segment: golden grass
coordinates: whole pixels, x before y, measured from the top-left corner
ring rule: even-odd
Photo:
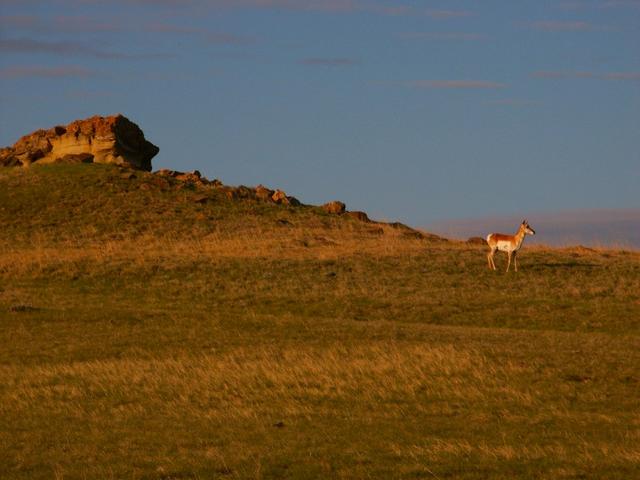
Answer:
[[[61,267],[87,262],[98,265],[130,264],[137,267],[147,263],[165,265],[169,268],[187,261],[212,261],[218,259],[334,259],[359,255],[374,255],[382,257],[401,255],[414,255],[422,253],[427,245],[432,245],[429,241],[406,237],[396,230],[388,226],[378,226],[385,234],[363,235],[350,229],[329,231],[325,228],[293,228],[281,233],[272,228],[253,232],[249,235],[241,235],[231,232],[210,234],[204,237],[192,239],[181,236],[158,237],[151,235],[115,240],[107,240],[96,244],[83,239],[62,242],[51,245],[51,241],[34,238],[28,246],[11,244],[0,245],[0,275],[21,275],[26,274],[41,275]]]
[[[0,417],[19,419],[22,426],[31,421],[83,425],[81,435],[98,447],[112,441],[110,432],[127,432],[128,441],[111,447],[115,456],[126,454],[134,459],[146,452],[145,442],[151,432],[143,431],[153,425],[209,425],[224,429],[223,425],[239,425],[240,432],[226,431],[224,443],[195,444],[173,454],[148,452],[148,459],[141,463],[154,465],[158,479],[168,467],[207,465],[210,471],[226,472],[234,478],[264,478],[255,460],[273,455],[270,428],[306,432],[309,426],[331,423],[352,440],[338,442],[341,449],[357,441],[357,433],[348,430],[357,425],[366,430],[377,425],[400,426],[410,419],[426,427],[426,435],[415,435],[400,442],[392,435],[381,443],[361,444],[360,455],[390,457],[407,472],[459,462],[464,464],[541,463],[572,466],[578,471],[593,462],[628,468],[640,460],[640,429],[629,429],[622,442],[593,441],[578,432],[565,432],[546,439],[530,434],[542,424],[561,425],[578,421],[597,424],[600,420],[573,411],[571,398],[527,383],[536,376],[537,365],[491,358],[479,349],[445,344],[436,346],[394,341],[378,341],[360,345],[338,343],[316,348],[242,347],[223,354],[211,353],[170,357],[112,359],[25,367],[14,365],[0,367],[3,389],[0,395]],[[54,448],[54,452],[67,451],[70,457],[59,457],[55,469],[59,478],[76,478],[65,473],[73,471],[77,456],[86,454],[87,446],[72,441],[64,448]],[[462,414],[469,424],[458,424],[463,429],[442,435],[428,425],[429,419],[455,418]],[[82,464],[89,471],[109,478],[96,450],[97,458]],[[622,418],[606,417],[607,428],[621,430],[630,428]],[[252,425],[256,444],[236,443],[248,433],[240,425]],[[483,427],[494,431],[496,419],[501,425],[497,438],[480,434]],[[114,464],[110,477],[117,478],[131,467]],[[22,463],[30,465],[29,447],[23,446]],[[348,469],[335,476],[349,478]],[[129,426],[139,425],[143,430],[135,432]],[[554,478],[548,471],[538,478]]]
[[[316,211],[213,199],[205,206],[191,202],[192,191],[141,191],[135,181],[124,180],[112,169],[67,169],[70,179],[61,180],[54,168],[2,175],[12,188],[0,191],[5,207],[0,217],[9,227],[0,234],[0,440],[0,477],[11,479],[113,479],[438,478],[475,479],[640,478],[640,339],[640,253],[578,247],[558,249],[524,245],[518,274],[488,271],[485,247],[417,239],[392,226],[362,223]],[[71,181],[81,175],[91,195]],[[64,206],[49,201],[60,193]]]

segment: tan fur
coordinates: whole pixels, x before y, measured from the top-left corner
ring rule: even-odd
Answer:
[[[523,243],[524,239],[527,234],[534,235],[535,231],[529,226],[527,221],[524,220],[515,235],[509,235],[498,233],[492,233],[487,236],[487,242],[490,248],[490,252],[487,256],[489,267],[491,269],[496,270],[494,259],[495,252],[499,250],[502,251],[507,252],[508,258],[507,273],[509,270],[512,258],[513,257],[515,270],[517,273],[517,253]]]

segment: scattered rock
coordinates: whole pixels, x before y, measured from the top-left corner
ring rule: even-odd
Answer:
[[[173,178],[180,182],[184,183],[188,183],[200,186],[211,183],[204,177],[201,174],[197,169],[191,172],[183,172],[167,169],[162,169],[155,172],[155,175],[162,177],[169,178]]]
[[[223,192],[226,197],[230,200],[237,198],[236,192],[234,188],[222,185],[221,185],[218,189]]]
[[[239,186],[235,188],[235,193],[237,198],[245,199],[254,198],[255,196],[255,191],[252,189],[243,185]]]
[[[172,172],[175,174],[171,175],[177,180],[183,182],[188,182],[196,184],[203,184],[201,175],[199,171],[195,170],[196,171],[184,173],[180,172]]]
[[[201,204],[207,203],[210,199],[210,197],[206,195],[202,194],[198,195],[196,195],[192,198],[193,202]]]
[[[178,172],[172,170],[166,169],[161,169],[153,173],[155,174],[155,175],[167,177],[171,177],[175,176]]]
[[[78,154],[67,154],[54,160],[54,163],[68,163],[72,164],[87,163],[93,163],[94,159],[94,155],[90,153],[80,153]]]
[[[105,117],[95,116],[87,119],[75,121],[66,126],[56,126],[47,130],[38,130],[22,137],[13,146],[0,149],[0,166],[27,166],[33,163],[55,163],[60,162],[83,163],[105,163],[122,165],[141,170],[151,171],[151,159],[158,153],[159,148],[146,140],[142,131],[138,126],[119,113],[118,115]]]
[[[271,196],[271,200],[275,203],[281,205],[300,206],[301,202],[296,198],[291,196],[287,196],[285,192],[281,190],[277,189]]]
[[[339,215],[345,213],[346,206],[343,202],[337,201],[332,201],[320,206],[324,211],[330,214],[335,214]]]
[[[255,194],[258,199],[269,202],[273,201],[272,197],[275,192],[272,190],[262,185],[258,185],[255,189]]]
[[[360,221],[370,223],[371,221],[365,212],[359,211],[346,211],[345,214],[346,215]]]
[[[170,188],[170,183],[166,179],[162,178],[155,177],[150,180],[149,185],[152,185],[157,187],[163,190]]]
[[[271,197],[274,202],[278,204],[288,204],[287,197],[286,193],[284,191],[277,189],[272,195]]]

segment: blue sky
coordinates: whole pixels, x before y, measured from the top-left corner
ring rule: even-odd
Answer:
[[[22,134],[96,114],[122,113],[141,126],[149,140],[161,147],[153,167],[195,170],[226,183],[278,187],[310,204],[342,199],[350,209],[364,210],[374,217],[422,225],[442,219],[525,214],[529,212],[640,208],[640,0],[543,1],[515,2],[339,0],[160,0],[117,1],[79,0],[0,0],[0,145],[12,145]]]

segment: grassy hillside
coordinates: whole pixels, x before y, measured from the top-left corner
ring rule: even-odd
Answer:
[[[114,167],[93,165],[0,169],[0,477],[10,479],[402,478],[473,479],[640,478],[640,253],[607,250],[523,248],[518,274],[488,271],[483,247],[424,239],[406,230],[326,214],[317,208],[274,205],[250,198],[230,200],[221,190],[203,189],[137,172],[135,178]]]

